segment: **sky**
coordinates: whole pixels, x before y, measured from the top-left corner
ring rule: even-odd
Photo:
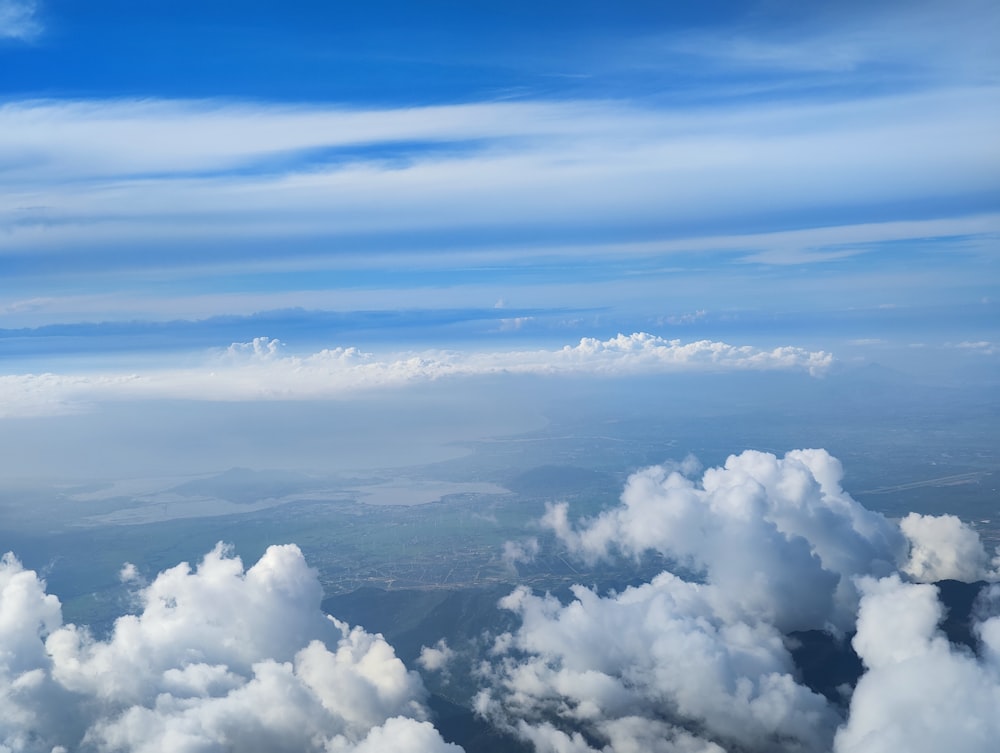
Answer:
[[[621,468],[622,493],[589,518],[562,500],[525,514],[527,537],[497,548],[515,573],[545,546],[581,567],[654,555],[682,566],[614,592],[577,585],[561,600],[516,586],[500,603],[518,627],[475,640],[476,713],[541,753],[719,753],[727,749],[836,753],[991,751],[1000,732],[1000,588],[987,586],[967,624],[971,647],[952,645],[939,628],[946,609],[933,582],[1000,580],[1000,559],[959,516],[868,511],[841,486],[846,469],[825,449],[731,447],[789,424],[834,415],[864,478],[969,463],[987,506],[1000,342],[1000,6],[990,0],[669,2],[382,0],[360,3],[241,0],[0,0],[0,503],[44,521],[52,489],[111,490],[121,478],[175,488],[178,477],[249,467],[349,473],[428,465],[468,453],[469,442],[539,430],[554,403],[594,434],[667,432],[670,404],[685,416],[708,407],[704,442],[729,458]],[[190,564],[120,563],[121,613],[100,632],[69,622],[45,572],[72,570],[72,551],[34,571],[31,551],[0,557],[0,749],[22,752],[205,750],[459,753],[434,727],[425,680],[465,649],[432,640],[409,668],[382,635],[323,614],[321,579],[295,543],[271,543],[253,564],[222,543]],[[856,689],[830,699],[803,683],[790,631],[850,635],[862,670]],[[620,404],[639,414],[612,425]]]
[[[185,363],[264,336],[303,358],[331,348],[358,348],[395,362],[397,353],[442,348],[498,354],[640,333],[688,343],[704,340],[754,348],[799,347],[847,360],[893,360],[913,370],[994,359],[997,349],[997,235],[1000,230],[1000,56],[994,44],[1000,17],[993,3],[698,3],[458,3],[89,2],[2,0],[0,10],[0,349],[7,376],[93,373],[113,378],[129,371]]]

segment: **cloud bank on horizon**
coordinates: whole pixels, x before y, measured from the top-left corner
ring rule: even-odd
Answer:
[[[475,352],[428,351],[384,358],[352,348],[325,349],[309,356],[283,355],[281,341],[262,337],[246,343],[235,343],[199,368],[153,370],[147,373],[16,374],[1,376],[0,417],[48,415],[84,410],[88,404],[120,400],[172,399],[230,401],[330,399],[366,390],[395,388],[438,379],[497,375],[501,374],[555,376],[588,375],[606,377],[692,371],[801,370],[815,376],[823,374],[834,361],[829,353],[787,346],[767,350],[712,341],[683,342],[635,332],[605,340],[584,337],[577,345],[550,350]]]
[[[1000,619],[991,589],[983,592],[972,630],[980,641],[976,653],[952,645],[937,628],[945,615],[932,583],[944,579],[1000,581],[1000,552],[990,559],[976,533],[953,516],[908,516],[898,523],[863,508],[840,488],[841,464],[823,450],[797,450],[783,457],[749,450],[692,479],[694,468],[654,466],[630,476],[619,506],[572,524],[565,504],[551,507],[542,522],[577,557],[637,556],[655,549],[688,576],[664,572],[647,583],[604,595],[578,585],[567,603],[520,587],[500,604],[522,618],[518,630],[499,636],[482,670],[490,682],[477,698],[478,711],[531,744],[538,753],[772,751],[878,753],[891,751],[987,753],[1000,729],[994,709],[1000,696],[1000,666],[997,662]],[[845,686],[839,698],[827,698],[806,685],[794,660],[792,631],[823,630],[849,636],[866,669],[854,691]]]

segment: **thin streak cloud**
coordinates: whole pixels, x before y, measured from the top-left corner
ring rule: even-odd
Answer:
[[[901,202],[997,190],[1000,152],[990,126],[1000,115],[993,89],[970,90],[788,108],[783,105],[732,106],[693,112],[645,109],[621,103],[496,103],[388,111],[291,110],[272,106],[169,102],[15,103],[0,110],[0,154],[4,155],[1,249],[23,253],[26,249],[128,244],[162,234],[173,241],[223,237],[382,234],[391,231],[470,228],[511,223],[573,227],[585,216],[591,225],[654,221],[662,225],[787,214],[815,205],[833,213],[890,195]],[[370,144],[379,148],[333,159],[325,150],[340,144]],[[473,142],[474,148],[452,152],[430,149],[412,141]],[[380,150],[407,143],[405,161],[385,161]]]
[[[33,0],[0,0],[0,40],[5,38],[28,42],[32,41],[42,33],[43,27],[37,16],[37,2]]]

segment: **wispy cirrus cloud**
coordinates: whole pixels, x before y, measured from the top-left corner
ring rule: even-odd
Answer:
[[[835,83],[849,75],[855,80],[889,80],[902,75],[910,81],[937,84],[945,81],[992,80],[1000,69],[1000,56],[993,41],[1000,19],[996,5],[988,0],[963,0],[945,5],[931,0],[908,2],[890,1],[877,4],[847,2],[832,6],[806,9],[796,4],[771,4],[768,13],[751,12],[738,23],[723,29],[653,37],[644,48],[699,61],[698,69],[704,72],[734,71],[807,76],[807,81]]]
[[[1000,115],[992,87],[801,103],[731,101],[693,107],[608,100],[478,102],[443,106],[376,108],[218,100],[13,101],[0,108],[0,301],[7,328],[52,323],[244,314],[284,307],[377,309],[387,307],[480,306],[504,296],[520,307],[626,306],[643,317],[620,327],[639,330],[662,318],[663,285],[670,285],[673,311],[755,306],[766,300],[857,300],[889,281],[917,301],[984,285],[992,272],[954,265],[954,254],[981,259],[994,253],[1000,221],[984,198],[999,189],[1000,155],[991,125]],[[897,267],[902,243],[921,244],[933,264]],[[819,265],[842,277],[798,277],[789,285],[777,273]]]
[[[42,25],[37,16],[37,0],[0,0],[0,40],[5,38],[26,41],[31,41],[42,33]]]
[[[989,341],[963,341],[951,346],[970,353],[975,353],[983,355],[995,355],[1000,349],[997,345]]]
[[[76,248],[96,243],[126,244],[159,234],[173,242],[257,236],[285,238],[470,228],[508,224],[561,227],[570,234],[584,216],[589,226],[656,220],[660,227],[783,214],[818,205],[833,216],[860,202],[907,201],[995,189],[1000,155],[989,126],[1000,114],[993,91],[980,89],[790,107],[780,104],[675,110],[640,107],[619,102],[489,103],[389,110],[352,110],[239,103],[159,101],[19,102],[0,108],[0,154],[4,155],[1,250]]]

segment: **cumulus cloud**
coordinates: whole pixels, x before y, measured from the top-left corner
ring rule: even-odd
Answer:
[[[915,580],[923,582],[933,582],[948,579],[970,582],[980,580],[995,580],[1000,578],[1000,553],[991,561],[976,531],[953,515],[932,516],[910,513],[900,521],[900,528],[910,543],[909,559],[901,569]]]
[[[936,628],[945,613],[934,587],[907,581],[949,578],[971,581],[993,575],[977,533],[956,518],[910,515],[898,523],[863,508],[841,488],[842,465],[824,450],[795,450],[781,457],[749,450],[701,473],[694,462],[647,468],[630,476],[619,504],[592,518],[572,522],[567,504],[550,505],[542,522],[572,554],[589,561],[656,551],[673,562],[672,569],[639,586],[605,594],[576,585],[568,602],[518,589],[500,603],[522,619],[518,630],[497,637],[492,658],[481,667],[486,684],[475,702],[479,713],[534,745],[538,753],[617,751],[789,751],[852,752],[911,750],[987,751],[997,737],[993,726],[976,722],[997,708],[1000,616],[980,617],[974,629],[981,642],[979,657],[951,645]],[[867,670],[848,708],[808,687],[792,655],[803,629],[825,631],[834,643],[857,630],[852,644]],[[954,692],[941,715],[928,700]]]
[[[226,350],[225,355],[234,361],[249,359],[256,359],[263,360],[272,359],[280,355],[284,347],[282,342],[276,339],[264,337],[258,337],[248,342],[232,343]]]
[[[981,641],[979,655],[955,648],[937,628],[944,614],[934,586],[904,583],[897,575],[879,580],[865,578],[854,646],[868,670],[860,680],[852,697],[849,720],[836,734],[835,753],[887,753],[904,750],[914,753],[936,753],[945,749],[957,753],[985,753],[995,749],[1000,730],[1000,616],[993,615],[975,626]]]
[[[44,415],[84,410],[88,403],[119,399],[268,400],[322,399],[341,396],[357,390],[398,387],[439,378],[510,374],[614,376],[682,371],[777,370],[803,370],[815,375],[824,373],[834,360],[829,353],[788,346],[768,350],[705,340],[690,343],[668,340],[644,332],[604,339],[582,338],[579,343],[552,350],[477,352],[429,351],[381,357],[352,348],[325,349],[307,356],[286,355],[280,342],[263,336],[247,343],[234,343],[220,355],[196,368],[149,371],[144,373],[52,374],[20,374],[0,376],[0,416]]]
[[[137,567],[132,563],[126,562],[119,571],[119,580],[123,583],[133,583],[137,584],[142,583],[142,577]]]
[[[710,468],[696,481],[669,467],[653,466],[630,476],[618,506],[579,524],[571,524],[566,503],[550,506],[543,521],[571,551],[591,561],[621,553],[635,557],[654,550],[683,566],[698,572],[728,593],[738,612],[769,620],[784,629],[822,629],[830,625],[848,625],[852,619],[857,598],[850,577],[875,571],[890,573],[907,548],[896,526],[879,514],[866,510],[841,489],[842,466],[824,450],[797,450],[780,459],[769,453],[750,451],[729,458],[723,468]]]
[[[690,583],[665,572],[649,583],[606,598],[580,586],[573,588],[574,600],[565,607],[552,597],[538,597],[521,587],[500,604],[520,615],[523,624],[506,644],[512,651],[494,668],[493,687],[477,696],[477,711],[535,742],[538,751],[607,749],[602,746],[616,740],[611,750],[643,750],[644,740],[660,739],[659,750],[721,750],[736,743],[759,749],[774,737],[787,741],[787,750],[821,751],[839,720],[824,698],[795,681],[792,661],[777,628],[761,620],[733,620],[716,587]],[[572,735],[580,729],[603,743],[594,749]]]
[[[459,747],[446,743],[428,721],[421,679],[405,667],[384,639],[320,613],[321,585],[295,545],[272,546],[249,570],[220,545],[194,569],[184,563],[164,572],[139,592],[141,612],[120,617],[106,641],[94,637],[86,628],[61,624],[60,606],[34,572],[27,571],[9,554],[0,566],[0,714],[0,749],[25,752],[84,749],[98,751],[325,751],[342,753],[390,749],[418,753],[459,753]]]
[[[417,661],[424,670],[431,671],[446,671],[448,665],[455,656],[454,650],[449,647],[445,639],[441,639],[433,647],[425,646],[421,647],[420,655]]]

